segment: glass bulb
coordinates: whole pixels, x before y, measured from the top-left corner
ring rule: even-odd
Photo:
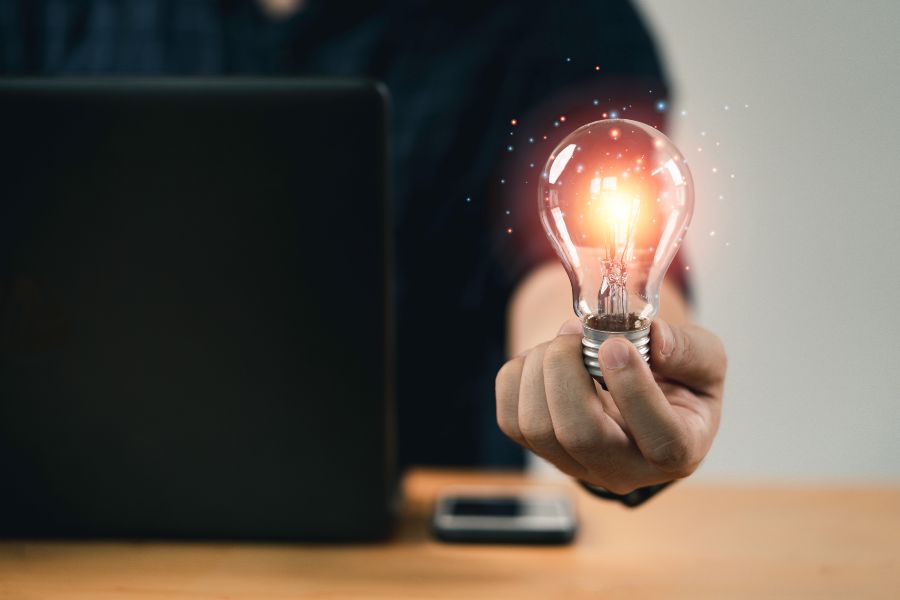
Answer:
[[[585,363],[591,373],[603,384],[597,356],[600,343],[611,336],[623,336],[635,343],[646,360],[649,356],[649,326],[659,307],[660,288],[666,273],[680,246],[690,221],[693,209],[693,186],[691,174],[682,154],[666,136],[646,124],[625,119],[608,119],[587,124],[572,132],[553,150],[542,173],[538,199],[542,223],[570,278],[575,313],[583,322]]]

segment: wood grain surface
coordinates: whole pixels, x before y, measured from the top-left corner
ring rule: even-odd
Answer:
[[[427,528],[434,494],[451,483],[517,486],[529,483],[516,474],[419,470],[405,478],[406,503],[394,538],[387,543],[347,546],[255,543],[68,541],[0,541],[0,599],[122,599],[447,598],[612,598],[620,599],[827,598],[900,598],[900,487],[861,487],[680,483],[633,511],[592,497],[567,482],[561,482],[577,499],[582,527],[574,545],[564,547],[484,546],[448,545],[432,540]]]

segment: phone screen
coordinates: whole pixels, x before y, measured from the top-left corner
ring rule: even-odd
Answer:
[[[477,516],[510,517],[521,516],[527,512],[524,503],[517,497],[508,497],[476,498],[459,498],[452,505],[451,513],[456,516]]]
[[[570,500],[564,493],[516,493],[491,491],[478,494],[445,493],[436,501],[433,525],[436,536],[444,541],[469,542],[517,543],[567,543],[573,539],[576,527],[576,517]]]

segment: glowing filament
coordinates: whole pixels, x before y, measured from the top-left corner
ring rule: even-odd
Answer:
[[[595,208],[601,229],[601,235],[606,251],[606,259],[621,262],[627,262],[631,259],[634,243],[634,230],[638,220],[640,201],[638,197],[630,195],[618,190],[617,177],[595,177],[591,180],[590,188],[591,205]]]

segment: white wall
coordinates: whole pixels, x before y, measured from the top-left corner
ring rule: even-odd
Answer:
[[[687,248],[698,295],[698,320],[721,335],[729,351],[730,367],[723,422],[717,442],[698,476],[706,478],[900,480],[900,121],[900,3],[896,0],[841,1],[809,0],[642,0],[638,1],[664,52],[677,95],[671,109],[675,141],[690,159],[699,198]]]

